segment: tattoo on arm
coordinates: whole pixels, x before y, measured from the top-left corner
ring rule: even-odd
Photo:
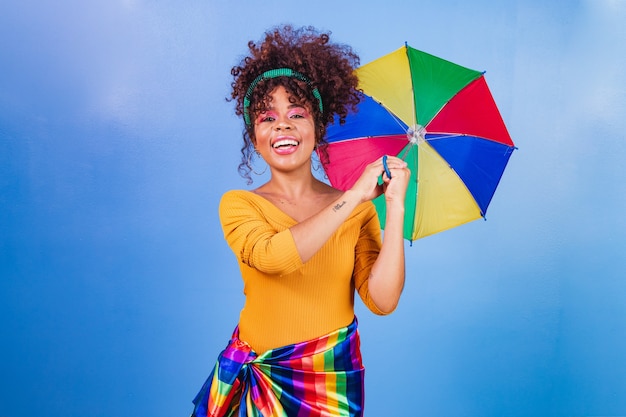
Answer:
[[[336,212],[340,209],[346,204],[346,201],[344,201],[342,202],[337,204],[333,207],[333,211]]]

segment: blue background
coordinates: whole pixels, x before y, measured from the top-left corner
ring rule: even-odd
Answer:
[[[487,80],[517,147],[484,220],[408,244],[407,283],[399,308],[391,317],[377,318],[357,305],[367,374],[366,416],[418,415],[431,417],[572,416],[626,416],[626,163],[626,2],[622,0],[465,2],[450,0],[363,2],[300,2],[268,1],[21,0],[0,3],[0,417],[147,416],[188,416],[193,399],[234,327],[244,298],[235,259],[223,240],[217,216],[217,204],[224,190],[247,187],[237,173],[242,125],[228,102],[231,68],[246,51],[246,41],[259,39],[264,30],[278,23],[310,24],[332,32],[335,40],[352,45],[366,63],[407,43],[414,47],[474,69],[487,71]]]

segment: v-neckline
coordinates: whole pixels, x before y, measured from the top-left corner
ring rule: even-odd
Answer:
[[[293,223],[295,224],[300,223],[293,218],[293,217],[288,214],[272,201],[262,195],[255,192],[251,190],[241,190],[244,192],[252,195],[261,200],[267,205],[269,205],[274,208]]]

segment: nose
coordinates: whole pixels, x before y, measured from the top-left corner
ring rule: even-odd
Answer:
[[[285,117],[280,117],[280,118],[275,125],[275,129],[278,130],[290,130],[292,127],[291,122],[290,124],[290,119]]]

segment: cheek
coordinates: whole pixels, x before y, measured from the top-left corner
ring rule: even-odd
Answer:
[[[255,143],[259,140],[263,140],[264,137],[267,137],[267,129],[262,128],[265,125],[256,125],[252,134],[251,135],[251,140]]]

